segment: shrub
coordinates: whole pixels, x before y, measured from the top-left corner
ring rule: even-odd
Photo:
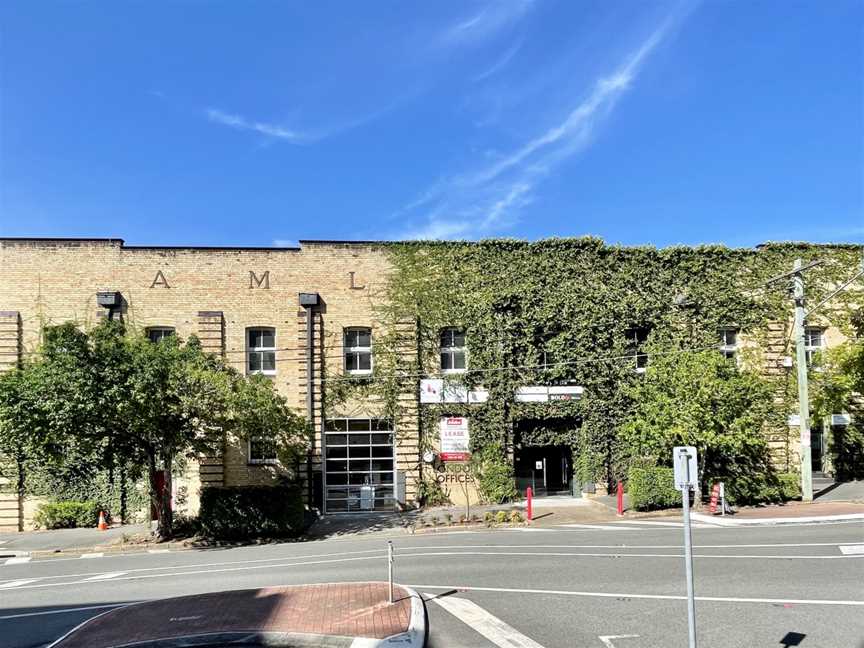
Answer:
[[[304,507],[300,490],[293,486],[209,487],[202,489],[199,516],[200,531],[203,535],[216,539],[239,539],[261,537],[286,537],[299,535],[305,530]]]
[[[522,515],[519,511],[512,511],[509,516],[509,521],[515,524],[524,522],[524,519]]]
[[[507,522],[508,516],[507,511],[502,510],[495,512],[495,523],[503,524]]]
[[[495,522],[495,515],[492,511],[487,511],[484,515],[483,522],[488,526],[492,526]]]
[[[647,467],[632,467],[628,472],[627,490],[630,506],[638,510],[647,510],[677,506],[681,503],[681,493],[674,488],[673,468]]]
[[[800,497],[800,476],[796,473],[763,474],[757,473],[752,475],[743,475],[735,477],[718,478],[718,481],[724,481],[727,500],[732,504],[739,505],[766,503],[776,503]]]
[[[93,501],[51,501],[40,505],[34,516],[34,524],[37,528],[52,529],[96,527],[100,511],[99,505]],[[106,510],[106,521],[110,521]]]

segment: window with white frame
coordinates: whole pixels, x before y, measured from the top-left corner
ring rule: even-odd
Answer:
[[[152,343],[157,343],[166,338],[173,336],[176,330],[172,327],[148,327],[146,330],[148,338]]]
[[[738,330],[735,328],[728,327],[719,329],[720,344],[719,349],[723,356],[728,360],[734,360],[737,352],[737,340]]]
[[[648,329],[640,327],[628,329],[625,333],[627,343],[628,355],[632,357],[631,361],[636,371],[640,373],[645,372],[648,362],[648,356],[643,350],[644,345],[648,337]]]
[[[248,440],[248,463],[253,464],[273,464],[278,463],[276,448],[276,444],[270,439],[260,436],[254,436]]]
[[[372,335],[371,328],[355,327],[345,329],[344,334],[344,363],[346,373],[353,374],[370,374],[372,371],[372,352],[371,343]]]
[[[276,375],[276,354],[275,329],[270,327],[248,328],[247,335],[247,372],[253,374]]]
[[[465,332],[455,327],[449,327],[442,330],[440,336],[440,363],[442,372],[447,373],[455,373],[464,372],[467,366],[467,351],[465,343]]]
[[[806,361],[808,366],[813,365],[816,355],[823,350],[824,337],[822,328],[814,327],[805,327],[804,334],[804,342]]]

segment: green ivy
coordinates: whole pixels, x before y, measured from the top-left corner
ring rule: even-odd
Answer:
[[[572,447],[577,480],[612,483],[625,475],[631,453],[619,433],[633,410],[633,387],[641,378],[621,356],[627,355],[627,330],[645,328],[652,343],[680,353],[717,346],[720,327],[734,326],[764,350],[769,340],[788,344],[791,301],[781,282],[766,288],[767,279],[791,270],[795,258],[825,261],[807,272],[808,299],[814,304],[855,271],[861,248],[853,245],[767,244],[757,249],[732,249],[720,246],[654,248],[611,246],[594,237],[537,241],[491,240],[476,242],[411,242],[384,245],[392,267],[385,292],[379,299],[378,315],[384,335],[377,335],[374,380],[359,386],[343,380],[327,390],[330,404],[354,397],[380,398],[394,420],[413,414],[418,405],[399,395],[416,395],[420,375],[437,375],[440,329],[453,325],[466,330],[470,369],[458,379],[471,387],[481,385],[491,394],[487,403],[472,406],[448,405],[422,406],[419,417],[421,450],[431,446],[437,437],[438,416],[470,415],[472,447],[482,492],[490,502],[515,495],[501,484],[512,478],[513,445],[553,443]],[[516,387],[553,381],[571,382],[586,389],[583,402],[514,403]],[[773,397],[777,399],[776,434],[789,436],[784,421],[795,399],[795,385],[787,371],[769,378]],[[848,331],[850,310],[862,301],[860,292],[846,291],[817,317]],[[544,349],[553,359],[552,366],[539,369]],[[763,363],[757,350],[750,361]],[[532,420],[531,433],[520,421]],[[781,323],[780,331],[768,330],[773,323]]]

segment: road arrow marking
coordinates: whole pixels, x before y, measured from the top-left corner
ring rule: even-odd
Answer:
[[[630,635],[617,635],[599,636],[600,641],[608,648],[616,648],[612,642],[613,638],[614,639],[639,638],[639,635],[628,634]]]
[[[31,557],[13,557],[6,560],[4,564],[6,565],[19,564],[30,562]]]
[[[97,553],[86,553],[79,556],[83,559],[98,558],[104,557],[104,553],[100,552],[95,552]]]
[[[84,580],[89,581],[93,581],[106,580],[118,577],[126,574],[128,572],[111,572],[109,573],[101,574],[84,579]]]
[[[542,648],[544,647],[516,630],[475,603],[467,599],[453,596],[431,598],[433,601],[497,646],[501,648]]]

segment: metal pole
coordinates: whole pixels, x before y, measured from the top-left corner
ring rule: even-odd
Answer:
[[[794,330],[796,349],[796,361],[799,409],[801,478],[802,501],[812,501],[813,497],[812,486],[811,444],[811,436],[809,422],[809,405],[808,378],[804,334],[804,281],[802,273],[802,259],[796,259],[794,263],[793,294],[795,305]]]
[[[690,490],[689,455],[683,452],[678,459],[683,460],[686,479],[682,492],[684,523],[685,563],[687,587],[688,611],[688,628],[689,648],[696,648],[695,617],[695,607],[693,573],[690,516]]]
[[[389,595],[388,599],[391,604],[394,602],[393,591],[393,574],[394,552],[392,541],[388,541],[388,575],[389,591]]]

